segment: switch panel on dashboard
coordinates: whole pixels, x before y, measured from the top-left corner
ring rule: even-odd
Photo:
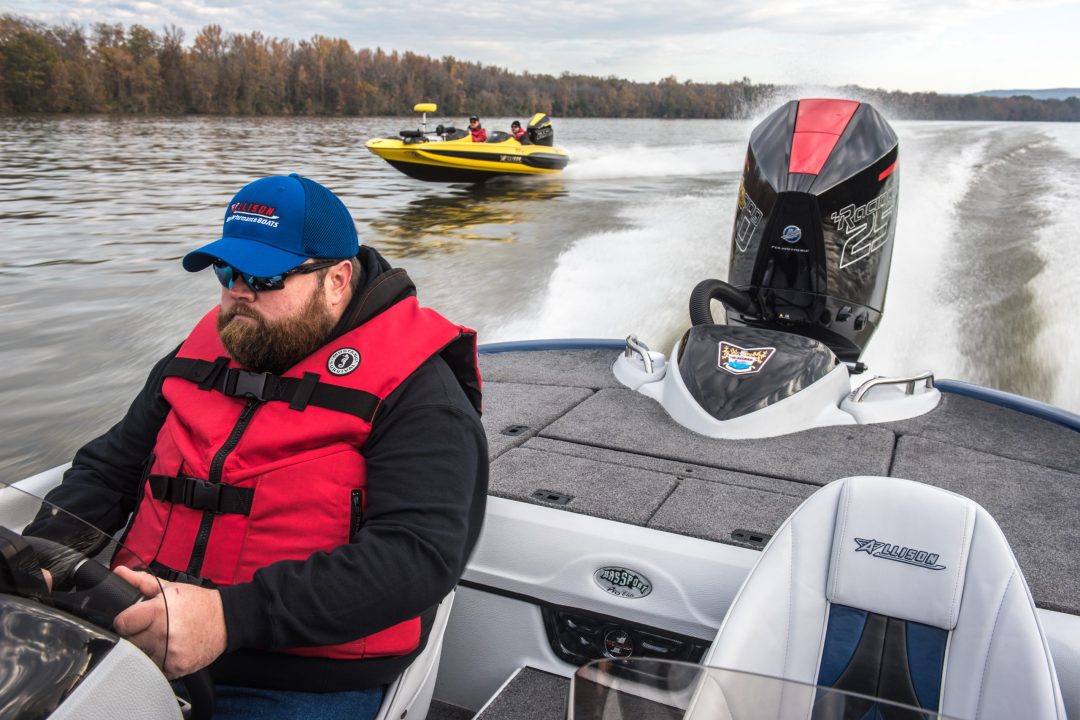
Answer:
[[[558,657],[576,665],[603,658],[645,657],[658,659],[698,662],[710,643],[700,639],[628,623],[621,619],[543,606],[542,611],[545,627],[551,647]]]

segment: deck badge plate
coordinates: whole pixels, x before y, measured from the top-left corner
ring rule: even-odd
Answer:
[[[628,599],[640,599],[650,594],[652,590],[652,583],[643,575],[633,570],[617,566],[606,566],[597,569],[593,574],[593,578],[597,585],[606,592],[617,597]]]

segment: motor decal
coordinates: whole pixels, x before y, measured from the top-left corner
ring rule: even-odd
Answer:
[[[640,599],[650,594],[652,590],[652,584],[646,577],[637,572],[630,569],[616,566],[600,567],[593,574],[593,578],[597,585],[606,592],[617,597],[628,599]]]
[[[334,375],[340,376],[348,374],[354,371],[360,363],[361,359],[360,353],[356,350],[352,348],[343,348],[334,352],[329,358],[327,364],[327,368],[330,373]]]
[[[773,347],[744,348],[722,340],[719,344],[719,351],[718,364],[719,368],[735,375],[753,374],[761,371],[765,364],[777,350]]]
[[[938,564],[939,554],[883,542],[873,539],[853,538],[857,546],[855,553],[864,552],[873,557],[882,558],[932,570],[944,570],[946,566]]]
[[[763,213],[750,197],[745,189],[745,181],[741,181],[739,189],[738,198],[738,209],[735,232],[735,241],[739,252],[746,252],[753,234],[763,217]]]
[[[789,225],[782,230],[781,239],[788,243],[795,244],[801,239],[802,231],[798,226],[793,225]]]
[[[889,188],[886,192],[860,206],[850,204],[831,214],[830,219],[836,227],[846,238],[842,249],[839,266],[842,269],[867,258],[882,247],[889,239],[889,221],[894,210],[896,194],[894,188]]]

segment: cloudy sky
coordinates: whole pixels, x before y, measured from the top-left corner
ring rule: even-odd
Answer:
[[[188,42],[205,24],[218,23],[227,32],[305,39],[317,34],[348,40],[354,48],[378,47],[439,57],[447,55],[519,71],[556,74],[567,72],[653,81],[669,76],[701,82],[729,81],[748,76],[752,81],[811,86],[853,84],[874,88],[951,93],[996,89],[1080,87],[1080,0],[668,0],[649,2],[638,0],[388,0],[382,2],[334,0],[167,0],[0,0],[0,10],[50,23],[139,23],[158,31],[171,24],[185,29]]]

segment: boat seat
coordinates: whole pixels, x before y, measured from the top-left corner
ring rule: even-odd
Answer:
[[[888,477],[852,477],[830,483],[808,498],[777,531],[740,589],[705,659],[705,665],[741,670],[881,697],[959,718],[1066,718],[1055,668],[1027,585],[1001,529],[984,509],[968,498],[928,485]],[[812,696],[802,699],[772,698],[772,708],[758,707],[754,717],[811,717],[812,707],[785,707],[794,702],[813,703]]]
[[[374,720],[398,720],[406,717],[410,720],[424,720],[429,709],[438,670],[443,640],[455,594],[453,589],[441,602],[438,608],[424,648],[396,680],[387,687],[380,708]]]

